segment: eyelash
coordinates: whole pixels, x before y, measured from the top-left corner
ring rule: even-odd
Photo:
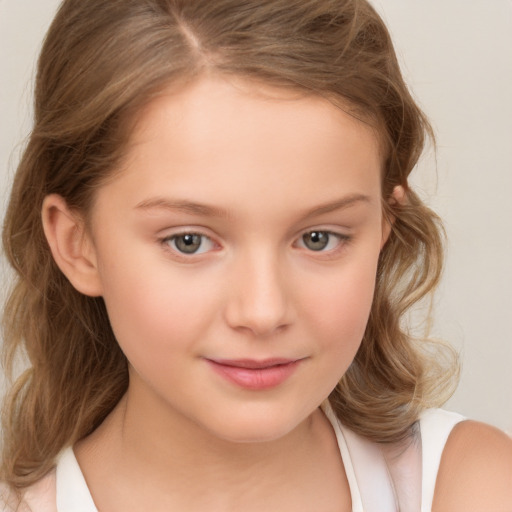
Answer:
[[[310,230],[302,234],[297,241],[297,245],[305,249],[310,252],[318,254],[333,255],[337,254],[348,243],[352,240],[351,236],[327,230],[317,229],[319,230]],[[310,239],[317,238],[315,235],[321,235],[320,238],[327,236],[326,245],[316,250],[306,246],[305,238],[309,236]],[[331,238],[337,239],[336,246],[330,249],[324,250],[331,242]],[[315,243],[314,239],[312,243]]]
[[[197,232],[193,231],[184,231],[179,233],[178,233],[165,237],[160,240],[165,247],[165,248],[182,257],[188,258],[209,252],[211,249],[202,250],[199,252],[196,251],[192,252],[188,252],[180,250],[176,245],[177,240],[184,239],[187,237],[199,237],[201,241],[199,245],[198,250],[204,245],[205,241],[209,241],[213,247],[215,243],[212,238],[202,233]],[[189,241],[193,244],[193,239]],[[185,240],[185,245],[190,245],[186,242]]]
[[[177,233],[159,239],[159,242],[163,245],[165,249],[170,251],[175,255],[182,258],[189,259],[212,251],[216,245],[218,246],[213,239],[205,234],[191,230]],[[352,236],[335,232],[328,230],[317,229],[304,232],[300,235],[294,245],[313,254],[324,255],[335,255],[352,241]],[[190,243],[184,240],[185,245],[192,245],[194,237],[200,237],[200,243],[198,247],[199,251],[207,240],[212,246],[199,252],[196,251],[187,253],[179,248],[176,244],[179,240],[186,237],[192,237],[192,240],[188,239]],[[318,238],[314,235],[320,235],[319,240],[323,237],[327,236],[326,245],[316,250],[306,246],[305,237],[310,237],[315,244],[314,238]],[[337,239],[336,246],[327,250],[323,250],[331,244],[331,238]]]

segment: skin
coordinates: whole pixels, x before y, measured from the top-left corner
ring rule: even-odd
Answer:
[[[479,422],[465,421],[455,427],[448,440],[443,453],[436,484],[432,512],[478,512],[482,511],[505,512],[512,510],[512,441],[506,434],[495,428]]]
[[[332,429],[318,408],[347,369],[360,344],[372,302],[378,256],[391,230],[383,215],[380,183],[382,154],[374,130],[322,99],[239,80],[206,77],[178,91],[171,90],[154,100],[140,116],[122,168],[109,183],[99,189],[87,224],[56,195],[47,197],[42,211],[45,231],[57,264],[80,292],[104,298],[115,335],[129,362],[130,382],[127,394],[105,422],[90,436],[76,445],[74,450],[99,511],[161,510],[218,511],[242,510],[347,511],[351,509],[349,487]],[[257,361],[278,357],[297,361],[295,371],[283,382],[267,389],[247,389],[225,379],[211,365],[213,359],[249,359]],[[203,237],[195,255],[180,252],[186,233]],[[321,250],[312,250],[307,234],[320,231],[329,243]],[[390,200],[400,200],[404,191],[398,186]]]
[[[313,509],[321,489],[330,500],[325,510],[350,510],[350,494],[332,430],[318,408],[346,370],[361,343],[373,296],[378,256],[390,230],[382,215],[380,180],[382,155],[373,130],[323,99],[249,83],[210,77],[156,99],[142,114],[131,141],[124,166],[111,181],[98,190],[87,232],[58,196],[50,196],[45,205],[48,238],[63,241],[52,243],[56,259],[79,291],[104,298],[116,337],[130,363],[130,383],[127,395],[103,426],[76,447],[76,454],[100,510],[178,509],[213,510]],[[248,390],[227,381],[211,368],[210,359],[250,359],[259,361],[278,357],[300,361],[294,373],[280,385],[264,390]],[[186,255],[178,251],[173,235],[196,233],[206,236],[198,254]],[[325,251],[309,250],[303,236],[315,230],[332,233]],[[140,496],[141,474],[146,476]]]

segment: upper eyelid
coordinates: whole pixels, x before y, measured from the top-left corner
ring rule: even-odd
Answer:
[[[295,236],[296,239],[300,239],[303,236],[309,233],[316,232],[322,232],[326,233],[343,238],[349,238],[353,236],[353,230],[349,228],[337,228],[321,226],[317,227],[312,227],[305,229],[301,229]]]
[[[159,230],[158,237],[160,239],[170,239],[174,237],[190,234],[198,235],[213,239],[217,237],[213,234],[208,228],[197,226],[184,226],[186,227],[178,226],[174,227],[167,227],[163,229]]]
[[[314,232],[319,232],[326,233],[337,236],[342,237],[346,237],[351,236],[347,233],[344,233],[333,229],[325,228],[309,228],[311,229],[304,230],[301,232],[301,236],[302,235]]]
[[[210,240],[213,240],[213,237],[203,233],[192,231],[185,231],[183,232],[179,232],[170,234],[166,236],[162,236],[161,239],[164,240],[171,240],[182,236],[189,235],[193,235],[203,237]]]
[[[298,240],[302,239],[303,236],[308,234],[317,232],[324,233],[331,235],[340,239],[345,240],[352,239],[353,235],[346,233],[341,233],[336,231],[325,229],[310,229],[305,231],[304,231],[297,237],[297,241]]]
[[[167,239],[171,239],[177,237],[187,235],[194,235],[203,236],[207,238],[211,238],[213,237],[203,232],[201,232],[197,230],[184,230],[162,235],[161,238]]]

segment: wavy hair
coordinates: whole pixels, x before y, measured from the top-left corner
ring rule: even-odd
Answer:
[[[43,232],[40,212],[45,195],[59,193],[71,207],[87,215],[97,189],[116,169],[125,151],[137,112],[169,84],[193,79],[206,72],[237,76],[321,95],[376,127],[386,152],[382,178],[383,209],[394,221],[392,233],[380,256],[375,296],[365,336],[353,363],[329,397],[336,413],[349,428],[377,442],[390,442],[406,438],[423,408],[441,403],[450,388],[450,375],[439,361],[450,361],[450,353],[426,348],[429,342],[409,336],[402,319],[410,307],[434,289],[442,271],[442,230],[437,217],[408,186],[408,178],[432,129],[404,83],[387,29],[375,10],[364,0],[64,0],[48,32],[39,58],[35,90],[34,125],[16,174],[3,229],[3,246],[16,275],[4,312],[4,363],[11,376],[19,353],[27,357],[27,369],[15,378],[4,404],[2,479],[16,488],[26,487],[48,472],[62,448],[88,435],[100,424],[124,394],[128,385],[127,362],[116,341],[102,299],[84,296],[75,290],[55,265]],[[407,198],[399,205],[387,200],[396,185],[404,186]]]

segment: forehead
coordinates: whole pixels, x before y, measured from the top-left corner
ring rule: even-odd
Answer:
[[[334,137],[341,124],[346,130],[363,131],[376,138],[380,137],[374,122],[363,112],[342,98],[327,99],[315,93],[301,89],[288,87],[278,87],[261,81],[226,75],[212,74],[187,81],[180,81],[164,90],[139,113],[132,138],[132,142],[141,142],[150,134],[153,126],[167,124],[167,128],[179,123],[182,128],[192,127],[194,134],[198,137],[205,133],[201,128],[208,129],[207,122],[217,123],[217,129],[230,121],[236,121],[238,130],[256,128],[257,124],[274,133],[302,135],[309,130],[323,131],[326,138],[331,132]],[[278,119],[281,123],[276,125]]]
[[[209,202],[213,199],[234,203],[248,204],[251,197],[258,196],[284,204],[287,198],[321,203],[329,200],[329,195],[358,194],[379,196],[381,159],[378,140],[372,128],[325,99],[294,90],[271,87],[257,82],[215,76],[203,78],[178,89],[168,89],[148,104],[139,117],[129,143],[126,158],[116,182],[136,203],[145,200],[146,196],[167,194],[197,201]]]

